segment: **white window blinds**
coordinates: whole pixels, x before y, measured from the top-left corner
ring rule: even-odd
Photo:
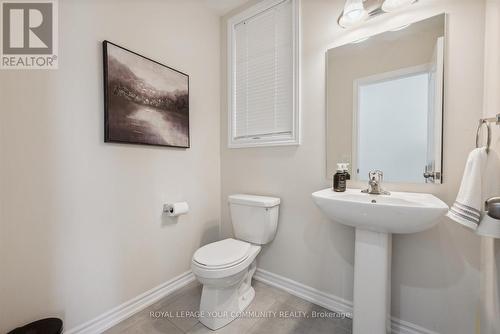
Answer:
[[[294,136],[294,42],[293,11],[292,0],[285,0],[235,24],[233,30],[232,89],[232,123],[232,141],[249,141],[253,139],[290,138]]]

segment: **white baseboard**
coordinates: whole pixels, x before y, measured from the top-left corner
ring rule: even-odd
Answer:
[[[392,333],[397,334],[440,334],[436,332],[403,320],[393,317],[391,317],[391,327]]]
[[[353,302],[331,294],[326,293],[298,282],[262,269],[258,268],[254,276],[255,279],[269,285],[285,291],[293,295],[323,307],[334,312],[345,314],[351,318],[353,310]],[[422,327],[394,317],[391,317],[391,328],[392,334],[440,334]]]
[[[348,317],[351,318],[353,307],[352,302],[344,299],[321,291],[284,277],[262,269],[258,268],[254,276],[255,279],[269,285],[285,291],[293,295],[335,312],[344,314]]]
[[[190,283],[195,281],[195,277],[190,270],[134,298],[85,323],[71,329],[64,331],[64,334],[96,334],[101,333],[165,297],[180,289]],[[303,284],[265,270],[258,268],[254,276],[255,279],[269,285],[285,291],[291,294],[335,312],[346,314],[346,316],[351,317],[353,308],[351,301],[321,291]],[[440,334],[438,333],[400,319],[391,317],[391,329],[393,334]]]
[[[118,306],[95,318],[74,328],[64,331],[64,334],[94,334],[101,333],[158,301],[159,300],[192,282],[196,279],[190,270],[184,273],[136,297]]]

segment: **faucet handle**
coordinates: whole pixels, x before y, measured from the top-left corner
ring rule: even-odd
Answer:
[[[381,185],[383,178],[383,172],[379,170],[373,170],[368,173],[369,177],[369,188],[365,190],[362,190],[361,192],[370,194],[381,195],[390,195],[390,193],[389,192],[382,189]]]
[[[383,172],[379,170],[374,170],[369,172],[369,178],[370,180],[374,180],[378,182],[381,182],[383,179]]]

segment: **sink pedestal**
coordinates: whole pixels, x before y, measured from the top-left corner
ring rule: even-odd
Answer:
[[[391,234],[383,232],[375,232],[362,229],[356,227],[355,235],[354,290],[353,329],[353,334],[385,334],[391,332],[390,320],[391,280]]]

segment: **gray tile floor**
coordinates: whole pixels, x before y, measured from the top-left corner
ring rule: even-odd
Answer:
[[[342,318],[334,313],[316,305],[291,295],[281,290],[271,287],[255,280],[253,284],[256,292],[256,297],[246,311],[262,314],[273,315],[266,317],[246,317],[237,319],[226,326],[216,331],[212,331],[201,324],[193,313],[198,311],[201,294],[201,286],[197,283],[190,284],[172,295],[168,296],[142,311],[105,332],[107,334],[125,333],[130,334],[134,333],[199,334],[209,334],[214,333],[237,334],[243,333],[254,334],[321,334],[325,333],[332,334],[351,334],[352,321],[347,318]],[[285,313],[279,313],[288,311],[287,315],[294,313],[297,317],[284,317]]]

